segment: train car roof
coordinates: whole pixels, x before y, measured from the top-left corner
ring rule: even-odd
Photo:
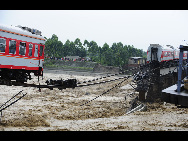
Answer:
[[[170,47],[171,46],[165,45],[167,46],[162,46],[163,50],[168,50],[173,51],[175,49]],[[172,47],[173,47],[173,46],[172,45]]]
[[[18,27],[13,26],[9,26],[0,24],[0,32],[9,33],[22,36],[23,37],[27,37],[40,40],[44,43],[45,39],[44,37],[39,35],[33,34],[30,32],[26,30],[22,29]]]
[[[150,44],[150,46],[149,47],[161,47],[163,50],[169,50],[172,51],[175,50],[176,48],[173,47],[173,46],[170,45]],[[173,49],[174,48],[174,49]]]
[[[130,59],[140,59],[144,57],[142,57],[130,57]]]

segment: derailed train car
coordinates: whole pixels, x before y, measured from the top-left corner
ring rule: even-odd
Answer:
[[[179,60],[179,51],[178,47],[177,49],[170,45],[163,46],[158,44],[150,44],[149,48],[148,46],[147,55],[147,63],[151,63],[155,62],[160,63],[161,66],[173,66],[177,65],[177,64]],[[183,59],[186,60],[187,58],[187,51],[185,51],[183,55]]]
[[[41,31],[34,29],[26,27],[18,26],[15,27],[11,26],[0,25],[0,78],[3,79],[11,80],[15,80],[19,82],[25,82],[29,79],[31,79],[31,73],[34,73],[35,76],[42,76],[43,74],[44,51],[45,45],[45,38],[41,36]]]

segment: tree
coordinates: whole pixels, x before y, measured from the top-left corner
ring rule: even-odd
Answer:
[[[64,57],[69,55],[70,46],[70,42],[71,41],[67,40],[64,45],[63,48],[62,52],[63,50],[63,55]]]
[[[85,57],[86,55],[86,50],[83,46],[79,38],[76,38],[74,42],[75,46],[76,46],[76,50],[75,55],[82,57]]]
[[[102,52],[104,53],[105,52],[109,49],[109,45],[106,43],[105,43],[102,48]]]
[[[83,47],[81,42],[79,38],[76,38],[74,42],[75,46],[79,48]]]
[[[45,43],[45,55],[51,56],[55,57],[53,56],[57,57],[61,57],[62,56],[61,52],[62,53],[61,51],[63,47],[63,43],[60,41],[58,41],[58,39],[57,35],[53,34],[51,38],[47,39],[47,41]]]
[[[99,49],[97,43],[95,41],[91,41],[90,43],[89,41],[89,45],[88,48],[89,46],[88,50],[88,54],[92,60],[92,61],[99,62],[99,56],[98,58],[99,54]]]
[[[77,38],[73,41],[70,41],[68,38],[64,45],[60,40],[59,42],[57,35],[53,34],[51,38],[47,39],[45,36],[46,41],[45,46],[46,46],[45,51],[45,55],[57,57],[73,56],[77,56],[84,57],[89,56],[92,60],[93,61],[103,64],[103,65],[120,66],[127,64],[129,58],[135,56],[139,57],[143,57],[143,55],[146,59],[147,53],[140,49],[135,48],[133,45],[124,45],[120,42],[116,43],[114,42],[111,47],[106,43],[101,47],[94,41],[93,40],[89,42],[89,41],[85,39],[83,45],[79,38]]]
[[[87,51],[88,49],[88,48],[90,45],[88,41],[86,40],[84,40],[84,44],[83,44],[85,47]]]
[[[102,63],[103,64],[111,66],[114,64],[113,61],[114,56],[113,53],[112,49],[111,49],[107,43],[105,43],[101,49],[102,53],[101,51],[102,55],[101,61]]]
[[[103,51],[104,60],[105,62],[103,63],[109,66],[114,66],[114,55],[111,48],[108,48],[104,53]]]
[[[98,51],[98,46],[96,42],[95,41],[91,41],[89,44],[89,49],[88,50],[91,54],[92,52],[92,55],[96,54]]]

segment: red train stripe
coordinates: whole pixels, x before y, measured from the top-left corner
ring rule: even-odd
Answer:
[[[13,69],[19,69],[32,70],[39,70],[39,67],[33,67],[21,66],[7,65],[0,65],[0,68],[4,68]]]

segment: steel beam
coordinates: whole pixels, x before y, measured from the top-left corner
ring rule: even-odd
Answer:
[[[178,75],[178,79],[177,92],[180,92],[181,88],[181,79],[182,73],[183,59],[183,50],[184,52],[183,47],[184,46],[180,45],[180,49],[179,60],[179,66]]]

